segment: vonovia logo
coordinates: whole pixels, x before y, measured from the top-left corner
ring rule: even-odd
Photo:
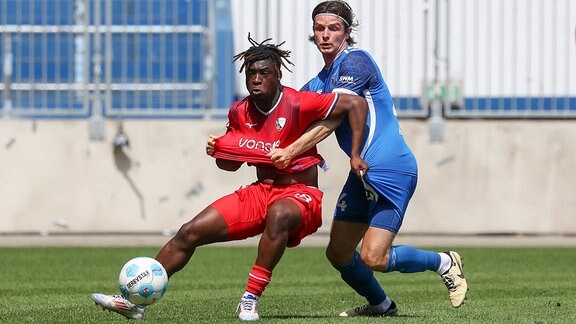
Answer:
[[[286,122],[286,118],[282,117],[278,118],[277,117],[275,125],[277,130],[280,131],[284,128]]]

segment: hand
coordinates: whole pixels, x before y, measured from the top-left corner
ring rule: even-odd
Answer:
[[[271,160],[276,168],[280,169],[284,169],[289,166],[292,160],[293,156],[292,151],[288,149],[278,148],[273,148],[267,155]]]
[[[206,146],[206,154],[210,156],[212,156],[214,155],[215,147],[215,141],[217,137],[211,134],[210,133]]]
[[[369,165],[359,156],[354,156],[350,158],[350,162],[351,170],[360,178],[364,177],[369,169]]]

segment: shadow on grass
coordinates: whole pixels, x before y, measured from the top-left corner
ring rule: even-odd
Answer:
[[[272,315],[270,316],[262,316],[261,319],[321,319],[340,318],[345,319],[345,317],[340,317],[332,315]],[[388,316],[388,317],[399,318],[420,318],[424,316],[416,315],[403,314],[403,315]],[[364,318],[374,318],[385,317],[383,316],[375,316],[371,317],[361,317]]]

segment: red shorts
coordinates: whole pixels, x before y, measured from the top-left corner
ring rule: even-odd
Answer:
[[[294,247],[300,244],[303,238],[315,232],[322,224],[322,200],[323,194],[319,189],[301,184],[281,186],[275,186],[257,182],[237,190],[233,193],[219,199],[210,205],[222,215],[228,226],[228,240],[242,240],[263,233],[265,228],[267,211],[272,204],[281,199],[291,199],[299,206],[302,220],[289,234],[288,247]]]

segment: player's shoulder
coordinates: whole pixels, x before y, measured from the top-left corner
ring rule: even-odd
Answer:
[[[295,89],[287,86],[283,86],[282,89],[283,92],[285,96],[297,96],[299,93],[300,92]]]
[[[301,91],[311,91],[319,93],[322,93],[322,86],[323,84],[318,76],[315,76],[315,77],[309,80],[300,90]]]
[[[349,47],[346,54],[339,62],[338,66],[339,66],[338,70],[340,75],[348,75],[363,76],[367,77],[372,75],[379,69],[376,63],[367,51],[361,49]]]
[[[348,46],[345,50],[348,54],[357,55],[369,55],[368,51],[365,50],[361,48],[353,46]]]
[[[355,47],[348,47],[345,51],[345,55],[343,58],[342,62],[350,61],[355,62],[359,60],[368,60],[372,61],[372,57],[369,52],[363,49]]]
[[[249,102],[249,96],[247,96],[241,99],[237,100],[236,100],[232,103],[229,109],[232,110],[236,110],[241,109],[247,106]]]

